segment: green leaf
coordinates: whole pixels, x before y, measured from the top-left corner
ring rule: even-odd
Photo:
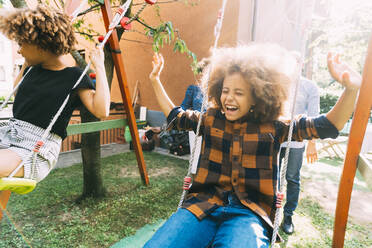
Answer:
[[[174,45],[173,52],[177,52],[179,49],[179,44],[177,40]]]

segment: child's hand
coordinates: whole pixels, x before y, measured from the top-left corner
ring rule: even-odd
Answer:
[[[104,67],[104,55],[103,48],[101,47],[96,47],[89,52],[89,56],[93,66],[97,69],[97,67]]]
[[[152,66],[153,64],[153,69],[149,76],[149,78],[153,81],[157,79],[159,79],[161,72],[164,66],[164,60],[163,56],[159,53],[155,53],[153,57]]]
[[[315,163],[318,159],[317,153],[316,146],[315,142],[311,140],[309,140],[307,145],[306,152],[307,163]]]
[[[342,85],[347,88],[350,89],[359,89],[361,84],[362,79],[360,74],[352,69],[349,65],[339,60],[339,54],[333,55],[332,53],[328,53],[327,59],[327,63],[329,71],[332,77]]]

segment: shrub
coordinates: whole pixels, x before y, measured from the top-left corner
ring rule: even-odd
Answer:
[[[327,93],[320,96],[320,112],[321,114],[326,113],[334,106],[337,101],[339,97],[337,95],[329,94],[331,93]]]

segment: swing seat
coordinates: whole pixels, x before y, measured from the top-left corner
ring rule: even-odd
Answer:
[[[22,194],[26,194],[32,191],[33,191],[36,186],[36,181],[31,179],[17,178],[10,178],[4,177],[6,178],[0,178],[0,191],[7,190],[8,190],[15,193]]]

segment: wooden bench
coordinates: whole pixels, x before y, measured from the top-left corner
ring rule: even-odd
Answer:
[[[357,166],[358,170],[363,177],[368,186],[369,189],[372,190],[372,159],[370,161],[367,157],[369,154],[366,155],[360,154],[358,160]],[[368,156],[370,157],[372,158],[372,156]]]
[[[337,139],[329,139],[317,140],[317,144],[318,143],[322,146],[320,147],[322,148],[318,149],[318,153],[325,152],[330,156],[328,157],[334,157],[335,155],[338,159],[339,158],[343,159],[345,155],[344,149],[341,146],[341,145],[346,143],[348,139],[348,137],[341,137]]]

